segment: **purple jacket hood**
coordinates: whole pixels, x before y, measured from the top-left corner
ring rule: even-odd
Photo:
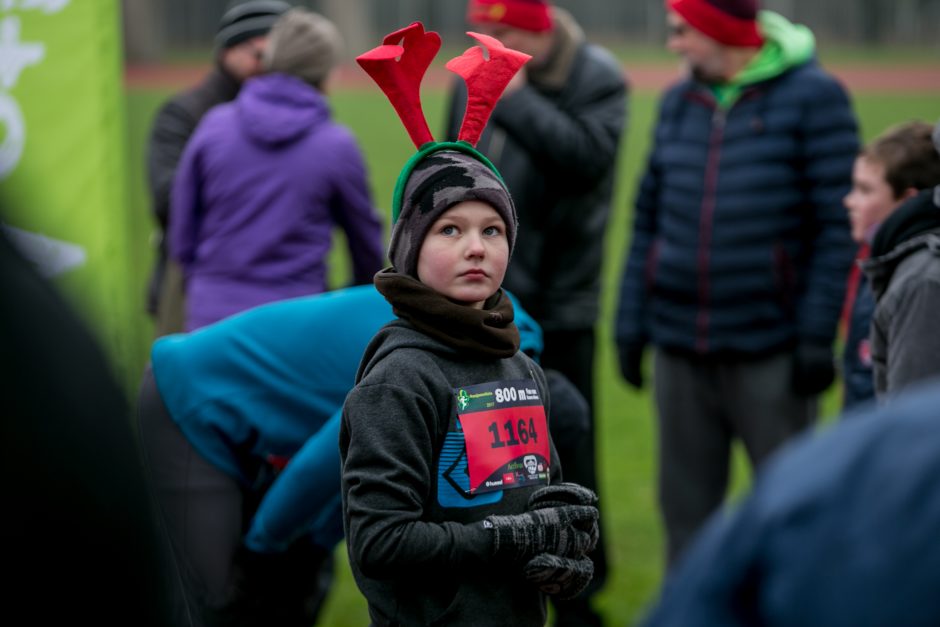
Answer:
[[[263,145],[276,145],[295,141],[320,124],[330,119],[330,112],[326,99],[317,89],[300,79],[286,74],[275,73],[256,77],[246,82],[237,99],[236,105],[242,129],[253,142]]]

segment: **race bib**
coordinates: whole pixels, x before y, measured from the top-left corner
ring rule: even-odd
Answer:
[[[464,433],[471,494],[475,494],[535,485],[549,484],[550,456],[549,435],[543,402],[539,390],[532,379],[493,382],[455,389],[458,418]]]

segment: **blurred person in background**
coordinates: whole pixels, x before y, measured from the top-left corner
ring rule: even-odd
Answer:
[[[505,287],[514,294],[544,329],[545,345],[542,364],[566,374],[592,406],[590,434],[580,445],[555,439],[566,479],[598,491],[596,472],[594,399],[595,326],[598,317],[603,241],[609,214],[619,143],[626,126],[628,88],[621,65],[609,52],[589,42],[571,14],[545,0],[469,0],[466,16],[472,29],[500,40],[504,45],[533,56],[507,86],[476,147],[500,170],[514,201],[521,225],[519,243],[505,278]],[[591,555],[596,570],[591,585],[576,599],[568,601],[553,600],[558,625],[600,625],[601,619],[590,606],[590,598],[606,583],[607,563],[602,524],[601,538]],[[451,95],[446,135],[455,139],[468,101],[464,81],[457,81]]]
[[[872,242],[879,227],[902,203],[917,196],[923,189],[931,189],[940,183],[940,157],[932,141],[933,125],[914,121],[891,127],[864,148],[855,160],[852,189],[844,200],[851,222],[853,240],[859,245],[858,262],[868,259]],[[849,313],[847,335],[843,357],[844,405],[846,409],[875,397],[870,336],[872,317],[875,307],[875,298],[868,281],[856,265],[850,279],[846,308]],[[924,345],[907,346],[895,361],[917,354]],[[916,334],[930,331],[911,327],[903,330]]]
[[[818,65],[812,31],[770,11],[759,11],[757,0],[667,0],[668,48],[682,58],[688,74],[667,90],[660,104],[651,153],[636,198],[631,244],[622,281],[615,333],[621,372],[628,384],[641,388],[644,348],[654,345],[653,382],[658,419],[658,498],[665,525],[668,563],[672,565],[708,516],[722,504],[728,484],[732,441],[741,440],[753,468],[758,468],[779,445],[815,422],[818,397],[835,379],[833,342],[855,250],[842,200],[851,187],[852,165],[859,149],[857,122],[845,89]]]
[[[215,40],[215,66],[198,85],[174,96],[163,105],[155,116],[147,150],[147,167],[151,198],[151,207],[158,229],[159,241],[154,268],[147,290],[147,310],[154,319],[156,335],[182,331],[184,312],[182,276],[178,265],[167,258],[167,238],[172,181],[185,146],[204,114],[214,106],[234,99],[245,80],[261,72],[261,55],[265,47],[267,34],[276,19],[291,6],[280,0],[249,0],[245,2],[232,2],[220,20]]]
[[[937,312],[940,307],[940,184],[932,189],[925,189],[899,206],[879,227],[872,242],[870,258],[861,266],[870,282],[876,303],[871,328],[871,349],[875,394],[881,401],[914,383],[940,374],[940,334],[936,329]],[[936,150],[940,153],[940,121],[933,129],[933,139]]]
[[[186,299],[186,330],[196,329],[232,314],[270,301],[324,292],[327,288],[327,259],[336,225],[344,229],[350,254],[353,284],[367,284],[384,263],[383,225],[372,203],[364,158],[350,130],[333,121],[325,91],[329,76],[339,59],[342,39],[334,24],[322,16],[299,7],[282,14],[270,31],[262,62],[265,73],[248,81],[233,102],[220,105],[205,115],[185,149],[173,183],[169,232],[169,253],[182,266]]]

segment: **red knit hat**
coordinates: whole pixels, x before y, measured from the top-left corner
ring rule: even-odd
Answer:
[[[524,30],[535,32],[543,32],[553,29],[550,5],[546,0],[470,0],[468,4],[467,19],[470,23],[476,24],[485,23],[500,23]]]
[[[763,38],[757,29],[757,0],[666,0],[667,7],[682,16],[692,27],[718,42],[729,46],[744,47],[760,47],[763,43]]]

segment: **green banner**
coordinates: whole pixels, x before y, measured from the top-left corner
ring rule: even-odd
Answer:
[[[119,4],[117,0],[0,0],[0,208],[4,230],[73,302],[99,336],[125,383],[132,386],[141,366],[141,332],[138,313],[143,291],[133,284],[128,241],[129,227],[125,106]]]

